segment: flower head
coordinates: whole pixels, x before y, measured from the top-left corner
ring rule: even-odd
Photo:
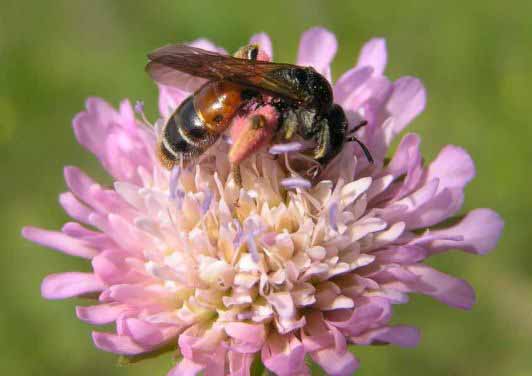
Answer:
[[[137,119],[129,101],[123,101],[117,111],[100,99],[88,99],[86,110],[74,118],[74,131],[79,142],[96,155],[115,182],[114,187],[102,187],[77,168],[65,167],[65,177],[69,192],[61,194],[60,203],[75,222],[68,222],[59,233],[27,226],[22,235],[35,242],[92,261],[92,273],[73,272],[49,275],[42,283],[42,295],[50,300],[81,296],[98,296],[93,305],[76,307],[79,319],[95,325],[116,323],[115,333],[95,331],[92,336],[97,348],[127,356],[142,356],[173,348],[180,359],[169,375],[189,375],[204,371],[206,375],[248,375],[252,361],[259,356],[266,367],[278,375],[309,374],[304,358],[308,355],[330,375],[351,375],[359,364],[346,345],[395,344],[401,346],[416,346],[420,335],[414,327],[390,324],[393,305],[407,303],[409,293],[422,293],[451,306],[469,310],[475,301],[474,290],[464,281],[438,271],[422,263],[427,257],[453,249],[482,255],[494,247],[503,226],[499,215],[488,209],[475,209],[449,227],[435,226],[457,214],[462,204],[464,188],[474,175],[474,165],[468,154],[458,146],[445,146],[434,161],[425,166],[419,150],[420,138],[415,134],[404,135],[391,159],[386,159],[390,143],[425,107],[425,91],[419,80],[407,76],[392,82],[382,74],[387,60],[384,40],[374,38],[363,47],[356,67],[343,74],[334,85],[334,100],[344,108],[353,126],[365,118],[369,124],[357,134],[370,150],[376,162],[370,164],[356,144],[346,144],[339,156],[323,169],[309,176],[306,172],[313,163],[304,156],[302,144],[272,145],[250,156],[241,166],[242,188],[235,184],[228,161],[229,137],[221,138],[193,167],[166,169],[156,160],[157,125],[154,131]],[[338,48],[334,35],[318,27],[303,33],[297,64],[311,66],[331,80],[330,63]],[[191,93],[161,85],[159,104],[163,120]],[[263,33],[252,38],[266,56],[272,56],[270,39]],[[203,48],[221,51],[204,39],[194,43]]]

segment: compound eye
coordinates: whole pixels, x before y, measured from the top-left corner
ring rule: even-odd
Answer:
[[[295,72],[295,77],[298,82],[299,83],[303,85],[307,82],[308,78],[307,73],[305,70],[301,69],[297,69]]]

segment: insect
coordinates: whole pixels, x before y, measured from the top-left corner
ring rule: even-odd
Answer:
[[[250,45],[242,48],[232,57],[182,44],[161,47],[148,55],[149,61],[145,69],[156,82],[180,88],[197,84],[198,78],[204,82],[194,93],[182,102],[164,125],[159,150],[160,161],[169,169],[180,159],[185,162],[201,154],[217,141],[220,135],[229,128],[234,117],[251,103],[259,106],[266,101],[277,109],[280,116],[274,133],[287,141],[297,134],[306,140],[315,140],[315,146],[310,156],[324,166],[339,153],[346,142],[353,141],[359,143],[368,161],[373,162],[370,152],[365,145],[352,134],[367,122],[360,124],[348,133],[348,123],[343,109],[333,102],[332,88],[327,80],[312,68],[280,63],[257,60],[259,49],[257,45]],[[260,127],[264,119],[259,119],[252,121]],[[230,161],[235,166],[243,160],[238,159]]]

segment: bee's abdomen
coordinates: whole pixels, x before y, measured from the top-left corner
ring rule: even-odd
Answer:
[[[180,136],[189,143],[199,148],[205,148],[213,144],[219,136],[210,132],[204,121],[195,107],[193,97],[191,96],[185,100],[172,117],[176,128]]]
[[[214,144],[220,135],[226,130],[237,111],[245,100],[242,96],[242,87],[226,82],[209,82],[202,87],[193,95],[184,100],[179,107],[168,120],[163,130],[159,153],[160,160],[165,166],[170,167],[179,160],[187,161],[193,157],[201,154],[210,146]]]
[[[197,113],[193,105],[192,96],[184,100],[179,108],[170,117],[163,130],[159,155],[163,163],[168,166],[180,159],[187,161],[192,157],[200,154],[218,138],[209,134],[202,120]]]
[[[199,116],[204,122],[208,131],[214,134],[219,134],[225,131],[229,126],[234,116],[245,100],[243,93],[244,89],[240,86],[226,81],[208,82],[194,94],[193,106],[196,110]]]

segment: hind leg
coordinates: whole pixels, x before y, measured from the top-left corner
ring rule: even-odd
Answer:
[[[241,47],[233,56],[239,58],[243,59],[256,60],[259,54],[259,46],[256,44],[252,44]]]

